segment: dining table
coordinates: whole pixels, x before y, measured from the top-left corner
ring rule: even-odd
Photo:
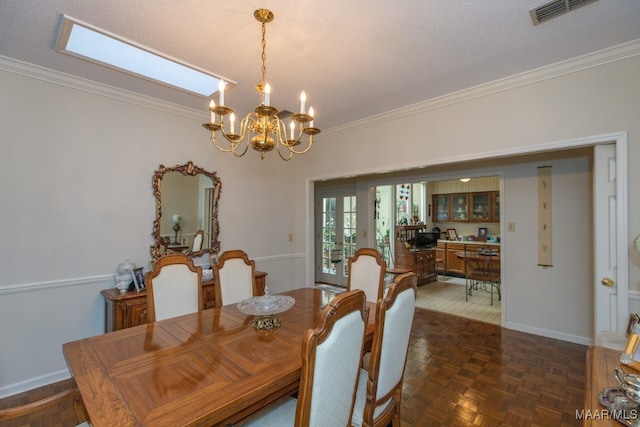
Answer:
[[[259,410],[297,391],[301,374],[303,337],[307,330],[319,326],[323,310],[337,294],[315,288],[302,288],[282,293],[296,300],[292,308],[276,315],[281,326],[271,329],[256,329],[252,325],[257,316],[245,314],[234,304],[129,328],[64,344],[63,350],[68,366],[80,392],[92,426],[208,426],[233,425]],[[370,349],[375,322],[375,303],[368,302],[369,314],[364,346]]]

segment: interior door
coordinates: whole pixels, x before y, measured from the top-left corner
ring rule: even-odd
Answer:
[[[616,144],[594,145],[594,258],[595,270],[594,274],[595,286],[595,328],[594,335],[596,345],[607,345],[603,340],[603,333],[614,333],[623,334],[626,327],[624,320],[628,317],[627,280],[618,280],[618,274],[622,273],[618,268],[618,211],[620,207],[617,195],[618,167],[616,159]]]
[[[326,283],[339,286],[346,286],[348,273],[347,268],[348,260],[356,251],[356,200],[355,191],[345,190],[320,193],[316,203],[316,216],[318,220],[316,224],[316,246],[315,251],[316,255],[316,282]]]

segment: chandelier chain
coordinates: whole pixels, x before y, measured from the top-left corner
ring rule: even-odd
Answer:
[[[266,23],[262,21],[262,79],[261,83],[266,85]]]

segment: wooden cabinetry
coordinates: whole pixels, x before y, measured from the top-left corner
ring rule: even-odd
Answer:
[[[500,222],[500,196],[498,191],[491,191],[487,192],[460,193],[454,194],[435,194],[431,197],[434,208],[432,217],[433,223],[452,222]]]
[[[451,198],[452,222],[469,222],[469,196],[468,192],[463,194],[452,194]]]
[[[444,252],[444,271],[446,275],[464,277],[465,271],[464,259],[458,257],[456,253],[467,250],[472,251],[478,250],[487,244],[476,242],[461,242],[439,241],[437,247]],[[500,252],[500,244],[489,244],[492,250]]]
[[[121,294],[118,289],[113,288],[100,291],[105,299],[105,331],[110,332],[135,326],[141,325],[147,323],[147,295],[146,291]],[[212,279],[211,281],[203,282],[203,300],[204,309],[214,308],[215,304],[215,284]],[[256,271],[255,276],[256,284],[259,296],[264,294],[267,273]]]
[[[446,274],[453,275],[460,275],[464,276],[465,272],[464,259],[459,258],[456,254],[461,251],[465,250],[465,243],[451,243],[447,242],[445,252],[445,270]]]
[[[433,215],[433,222],[451,222],[450,197],[447,193],[444,195],[434,195],[432,199],[434,208]]]
[[[401,268],[408,269],[415,273],[418,281],[418,285],[429,283],[437,279],[435,261],[435,247],[423,248],[415,246],[419,234],[427,232],[426,226],[420,225],[416,226],[396,226],[394,236],[394,251],[395,255],[394,264],[395,268]]]

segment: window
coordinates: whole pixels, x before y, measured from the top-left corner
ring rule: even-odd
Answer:
[[[210,73],[156,52],[149,48],[134,43],[67,16],[63,16],[61,28],[56,46],[56,51],[67,54],[92,62],[103,65],[192,93],[207,97],[211,96],[218,88],[219,78]],[[230,82],[225,79],[226,84]]]

